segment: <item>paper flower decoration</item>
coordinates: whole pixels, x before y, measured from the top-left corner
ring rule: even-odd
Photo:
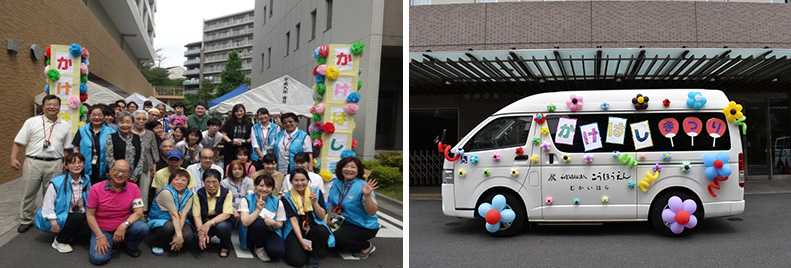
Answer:
[[[490,176],[491,173],[489,169],[488,168],[483,170],[483,174],[486,176]]]
[[[318,73],[315,77],[316,83],[319,84],[323,84],[325,81],[325,77],[319,74]]]
[[[540,137],[536,136],[537,137],[533,137],[532,140],[533,144],[537,144],[536,145],[540,143]]]
[[[88,75],[89,73],[88,69],[88,65],[84,63],[81,63],[80,66],[80,74],[83,75]]]
[[[671,102],[669,99],[664,99],[662,102],[664,107],[669,107]]]
[[[329,48],[327,45],[323,45],[318,48],[319,53],[319,57],[323,57],[326,58],[328,56]]]
[[[313,140],[313,146],[316,147],[322,147],[323,145],[323,140],[320,138],[318,138]]]
[[[319,97],[323,98],[323,94],[325,93],[326,89],[326,85],[322,83],[316,85],[316,93],[317,93]]]
[[[76,109],[80,105],[80,101],[78,96],[72,95],[70,95],[68,99],[68,104],[72,109]]]
[[[582,109],[583,101],[583,100],[582,96],[576,96],[575,94],[571,94],[569,98],[566,102],[567,106],[569,107],[571,111],[575,111],[579,109]]]
[[[580,204],[580,200],[577,198],[575,198],[573,202],[575,205],[579,205]]]
[[[325,64],[326,62],[326,57],[320,57],[316,59],[316,61],[317,65]]]
[[[73,57],[77,57],[81,56],[82,52],[82,48],[79,44],[75,43],[72,43],[69,47],[69,52]]]
[[[629,188],[634,188],[636,185],[635,181],[628,181],[627,185],[628,185]]]
[[[470,158],[470,162],[473,164],[477,164],[479,160],[479,159],[478,155],[471,155]]]
[[[531,161],[534,163],[537,163],[539,160],[539,156],[537,154],[533,154],[531,157]]]
[[[662,155],[663,156],[663,160],[666,161],[670,161],[672,157],[670,153],[671,152],[667,152]]]
[[[631,100],[634,105],[635,109],[640,110],[645,109],[648,107],[648,103],[649,99],[647,96],[643,96],[642,94],[637,94],[637,96]]]
[[[327,68],[326,64],[321,64],[323,65],[319,65],[315,68],[316,72],[317,73],[322,75],[326,75],[326,72]]]
[[[466,170],[462,168],[463,169],[459,169],[458,171],[458,175],[461,177],[466,177]]]
[[[358,80],[357,90],[360,91],[362,87],[362,81],[360,80]],[[359,73],[358,75],[360,75]]]
[[[524,150],[523,147],[519,146],[521,147],[517,147],[515,150],[515,153],[518,155],[522,155],[524,154]]]
[[[319,66],[315,66],[312,72],[312,75],[315,76],[319,73],[318,72],[317,70],[320,65]]]
[[[322,177],[323,181],[328,182],[332,180],[332,176],[333,176],[332,172],[331,172],[327,170],[324,170],[319,173],[319,175]]]
[[[317,122],[313,123],[309,129],[309,131],[312,135],[312,133],[317,133],[321,134],[323,130],[323,125],[320,120]]]
[[[608,203],[609,199],[607,196],[603,196],[602,198],[602,202],[604,203]]]
[[[729,122],[733,122],[736,120],[740,119],[744,116],[742,112],[743,106],[733,101],[731,101],[723,110],[724,114],[725,113],[726,117]]]
[[[485,227],[488,232],[493,233],[497,232],[500,228],[501,223],[509,223],[513,222],[516,216],[514,211],[506,208],[506,199],[503,195],[499,194],[493,198],[492,203],[484,202],[478,208],[478,214],[485,219],[486,223]]]
[[[89,58],[89,50],[88,52],[87,48],[83,47],[82,50],[81,57],[85,59]]]
[[[45,85],[45,91],[46,95],[49,95],[49,88],[50,90],[49,85]]]
[[[639,160],[643,161],[646,158],[645,153],[640,153],[639,156]]]
[[[684,162],[682,162],[682,164],[680,166],[681,171],[685,172],[689,172],[691,169],[691,167],[690,162],[686,161]]]
[[[544,123],[546,119],[546,118],[543,113],[539,113],[535,115],[534,121],[539,124],[539,125]]]
[[[356,103],[349,103],[344,106],[344,110],[347,114],[352,115],[354,115],[358,113],[359,109],[359,105]]]
[[[541,129],[541,134],[544,135],[548,135],[549,133],[549,128],[545,126],[544,125]]]
[[[694,228],[698,221],[694,213],[696,211],[697,205],[694,200],[690,199],[685,200],[682,202],[681,198],[677,196],[672,196],[668,201],[667,208],[664,209],[662,213],[662,220],[670,225],[667,225],[674,234],[679,234],[683,232],[684,228]]]
[[[589,164],[592,163],[593,159],[593,155],[589,154],[585,154],[583,158],[584,162]]]
[[[321,115],[317,113],[313,113],[313,116],[312,121],[315,122],[321,122],[321,117],[320,117]]]
[[[315,132],[310,134],[311,139],[315,139],[320,138],[322,134],[319,132]]]
[[[45,51],[45,54],[47,58],[51,58],[51,48],[52,47],[48,46]],[[48,63],[47,65],[49,65]]]
[[[359,102],[361,98],[359,93],[355,92],[351,93],[347,96],[346,101],[349,103],[357,103]]]
[[[563,162],[567,163],[571,161],[571,156],[568,154],[564,154],[562,157]]]
[[[492,156],[493,160],[496,161],[500,161],[501,157],[499,153],[498,152],[494,152]]]
[[[707,100],[706,98],[702,96],[702,93],[698,92],[691,91],[688,93],[687,106],[688,106],[697,110],[701,108],[702,106],[706,104]]]
[[[716,154],[708,153],[703,156],[703,162],[706,166],[705,171],[705,176],[709,179],[714,179],[718,177],[724,177],[726,178],[730,176],[732,169],[727,163],[729,161],[729,157],[728,153],[724,152],[720,152]]]
[[[85,102],[88,98],[88,94],[87,93],[85,94],[80,94],[80,100],[81,102]]]
[[[556,105],[552,104],[554,103],[549,103],[547,106],[547,110],[550,112],[554,112],[556,109]]]
[[[319,103],[315,105],[317,106],[312,107],[310,111],[312,113],[319,114],[323,114],[325,110],[325,104],[323,103]]]
[[[351,144],[351,148],[353,149],[356,148],[357,144],[357,143],[356,139],[353,139]]]
[[[653,171],[657,172],[661,172],[661,164],[660,166],[657,162],[653,167],[653,169],[652,167]]]
[[[356,157],[356,153],[352,150],[350,149],[346,149],[341,152],[341,158],[352,157]]]
[[[326,122],[323,126],[322,128],[323,132],[327,133],[328,134],[333,134],[335,130],[335,128],[333,124],[329,122]]]
[[[355,55],[361,54],[364,50],[365,46],[365,44],[361,42],[354,42],[350,47],[350,51]]]
[[[610,106],[610,104],[606,102],[602,102],[601,105],[600,104],[602,110],[608,110]]]
[[[81,75],[80,79],[81,83],[87,83],[88,79],[87,75]]]
[[[87,85],[84,83],[80,83],[80,94],[86,94],[87,92]]]
[[[46,73],[47,78],[51,81],[55,81],[59,80],[60,76],[60,72],[56,69],[49,69]]]
[[[553,198],[551,197],[546,197],[545,200],[545,204],[550,205],[552,204],[553,200]]]
[[[325,75],[327,79],[334,80],[338,78],[339,76],[339,70],[338,68],[334,66],[331,66],[327,68],[326,73]]]
[[[317,47],[318,48],[314,49],[313,55],[314,59],[318,59],[320,55],[319,52],[319,48]]]
[[[44,72],[45,76],[48,75],[50,69],[50,65],[46,65],[44,68]]]
[[[542,143],[541,147],[543,151],[549,151],[551,149],[551,145],[550,143],[545,141],[545,142]]]
[[[511,173],[510,173],[512,177],[517,177],[519,174],[519,169],[517,168],[512,168],[511,171]]]

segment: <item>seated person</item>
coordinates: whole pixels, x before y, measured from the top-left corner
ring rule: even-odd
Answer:
[[[274,181],[269,175],[264,174],[255,178],[255,193],[245,196],[245,201],[240,203],[239,210],[241,213],[241,223],[239,232],[240,244],[244,249],[248,249],[248,243],[254,247],[254,254],[260,261],[265,262],[283,257],[285,253],[282,229],[285,219],[285,213],[283,203],[272,193]]]
[[[364,167],[359,159],[352,157],[347,157],[340,160],[335,171],[336,177],[333,181],[333,185],[329,193],[330,204],[329,208],[331,223],[341,225],[334,233],[336,244],[341,248],[345,248],[351,251],[353,256],[365,260],[376,248],[369,240],[376,236],[379,229],[378,218],[376,214],[378,207],[375,199],[376,195],[374,190],[378,188],[378,184],[375,180],[363,181],[363,174]]]
[[[256,173],[256,169],[255,167],[249,159],[249,150],[245,147],[239,147],[237,150],[236,159],[234,160],[239,160],[243,165],[244,163],[243,168],[245,175],[251,178],[253,178],[255,171]],[[230,167],[226,166],[225,174],[230,174]]]
[[[210,169],[203,173],[202,179],[204,187],[200,188],[193,199],[192,213],[197,233],[195,237],[201,250],[205,250],[209,244],[212,237],[216,236],[220,239],[221,249],[219,253],[220,257],[227,258],[233,246],[231,240],[231,233],[232,225],[229,219],[233,212],[232,201],[233,197],[229,193],[227,188],[221,187],[220,182],[221,175],[219,171]],[[211,154],[211,149],[204,149],[204,151],[208,150]]]
[[[154,255],[160,256],[164,254],[164,248],[169,245],[172,251],[179,251],[182,247],[185,241],[189,241],[192,237],[193,232],[188,219],[187,219],[193,203],[193,192],[187,189],[191,176],[189,172],[183,169],[179,169],[172,172],[169,177],[169,184],[156,194],[155,200],[152,205],[148,219],[148,225],[150,229],[155,235],[152,251]]]
[[[309,166],[308,163],[310,160],[309,154],[301,152],[294,156],[294,164],[296,169],[302,169],[306,171],[308,175],[309,187],[314,188],[319,190],[323,193],[325,193],[324,182],[321,176],[308,170]],[[290,180],[290,174],[284,178],[281,192],[281,196],[290,191],[292,187]]]
[[[309,187],[310,181],[307,171],[298,167],[289,174],[290,182],[293,187],[290,191],[286,192],[282,198],[288,220],[283,230],[286,250],[285,262],[291,266],[300,267],[306,264],[310,267],[319,267],[319,260],[318,256],[325,247],[334,247],[334,238],[329,228],[324,221],[326,214],[324,198],[320,189]],[[295,165],[297,160],[295,155]]]
[[[221,186],[227,189],[231,192],[233,199],[233,209],[234,220],[238,221],[241,216],[238,211],[240,203],[244,200],[245,196],[254,192],[255,188],[253,180],[245,175],[243,169],[244,166],[242,162],[238,160],[234,160],[229,164],[230,172],[225,179],[221,182]]]
[[[35,226],[43,231],[57,234],[51,246],[61,253],[68,253],[72,251],[69,241],[73,238],[80,237],[86,238],[90,236],[90,229],[86,221],[85,210],[85,205],[91,185],[89,177],[83,173],[85,162],[84,155],[77,153],[71,153],[66,158],[68,173],[55,177],[49,181],[42,206],[37,212],[35,218]]]
[[[253,174],[253,178],[257,177],[263,174],[270,175],[274,180],[275,184],[273,192],[279,197],[281,197],[282,189],[281,191],[284,180],[285,175],[276,169],[277,165],[276,158],[273,154],[267,154],[261,159],[264,169],[260,170]]]

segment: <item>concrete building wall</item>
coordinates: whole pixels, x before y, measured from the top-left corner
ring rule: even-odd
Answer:
[[[128,92],[138,92],[146,96],[153,95],[153,88],[140,73],[135,62],[130,60],[85,4],[80,0],[52,0],[47,2],[37,1],[5,1],[0,13],[0,38],[14,40],[19,43],[19,53],[4,53],[0,58],[0,78],[5,86],[0,86],[0,92],[5,105],[12,105],[0,110],[0,149],[0,154],[7,163],[13,139],[25,120],[34,115],[33,108],[34,96],[44,91],[45,78],[43,71],[45,65],[43,58],[36,61],[32,60],[29,47],[33,44],[38,44],[43,50],[51,44],[60,44],[67,45],[75,42],[89,49],[91,56],[90,73]],[[0,183],[16,178],[22,173],[15,172],[7,165],[0,165]],[[64,15],[63,10],[69,10],[69,18]],[[20,153],[20,160],[25,156]]]

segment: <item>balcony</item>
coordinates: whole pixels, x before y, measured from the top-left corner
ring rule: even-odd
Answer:
[[[200,64],[200,60],[201,59],[198,58],[194,59],[188,60],[184,62],[184,66],[195,65],[196,65]]]
[[[196,75],[200,74],[200,70],[196,68],[197,69],[191,69],[184,71],[183,75],[185,76]]]
[[[156,86],[155,89],[155,94],[161,96],[183,96],[184,94],[184,87],[174,86]]]
[[[194,49],[190,49],[184,52],[184,56],[186,57],[194,55],[199,55],[201,51],[201,49],[199,48],[192,48]]]
[[[186,80],[183,82],[183,86],[192,86],[199,85],[200,83],[199,79],[188,79],[190,80]]]

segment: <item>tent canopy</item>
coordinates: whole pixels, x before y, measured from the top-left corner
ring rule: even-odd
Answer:
[[[208,106],[213,107],[227,100],[235,97],[248,91],[249,91],[249,88],[245,85],[243,84],[237,88],[232,91],[225,94],[211,101],[210,102]]]
[[[153,106],[155,107],[159,104],[161,103],[165,105],[166,107],[166,111],[170,112],[174,112],[176,110],[166,103],[163,102],[152,96],[149,96],[148,99],[149,100],[151,101]],[[142,105],[141,106],[142,108]]]
[[[263,107],[267,108],[270,113],[282,113],[291,112],[301,116],[311,117],[310,108],[315,104],[312,98],[313,94],[313,90],[287,75],[285,75],[248,91],[240,95],[228,99],[220,103],[211,105],[210,112],[215,113],[226,113],[230,111],[235,104],[244,104],[248,111],[255,112],[258,108]]]
[[[120,99],[124,99],[124,97],[116,93],[110,89],[106,87],[100,85],[94,82],[89,80],[87,83],[88,89],[88,98],[86,101],[86,103],[91,105],[100,103],[107,104],[113,103]],[[43,92],[34,98],[35,102],[34,101],[35,105],[40,105],[46,93]]]
[[[145,101],[146,101],[149,99],[144,96],[136,92],[134,92],[126,98],[127,103],[130,102],[135,102],[138,106],[138,108],[142,108]]]

